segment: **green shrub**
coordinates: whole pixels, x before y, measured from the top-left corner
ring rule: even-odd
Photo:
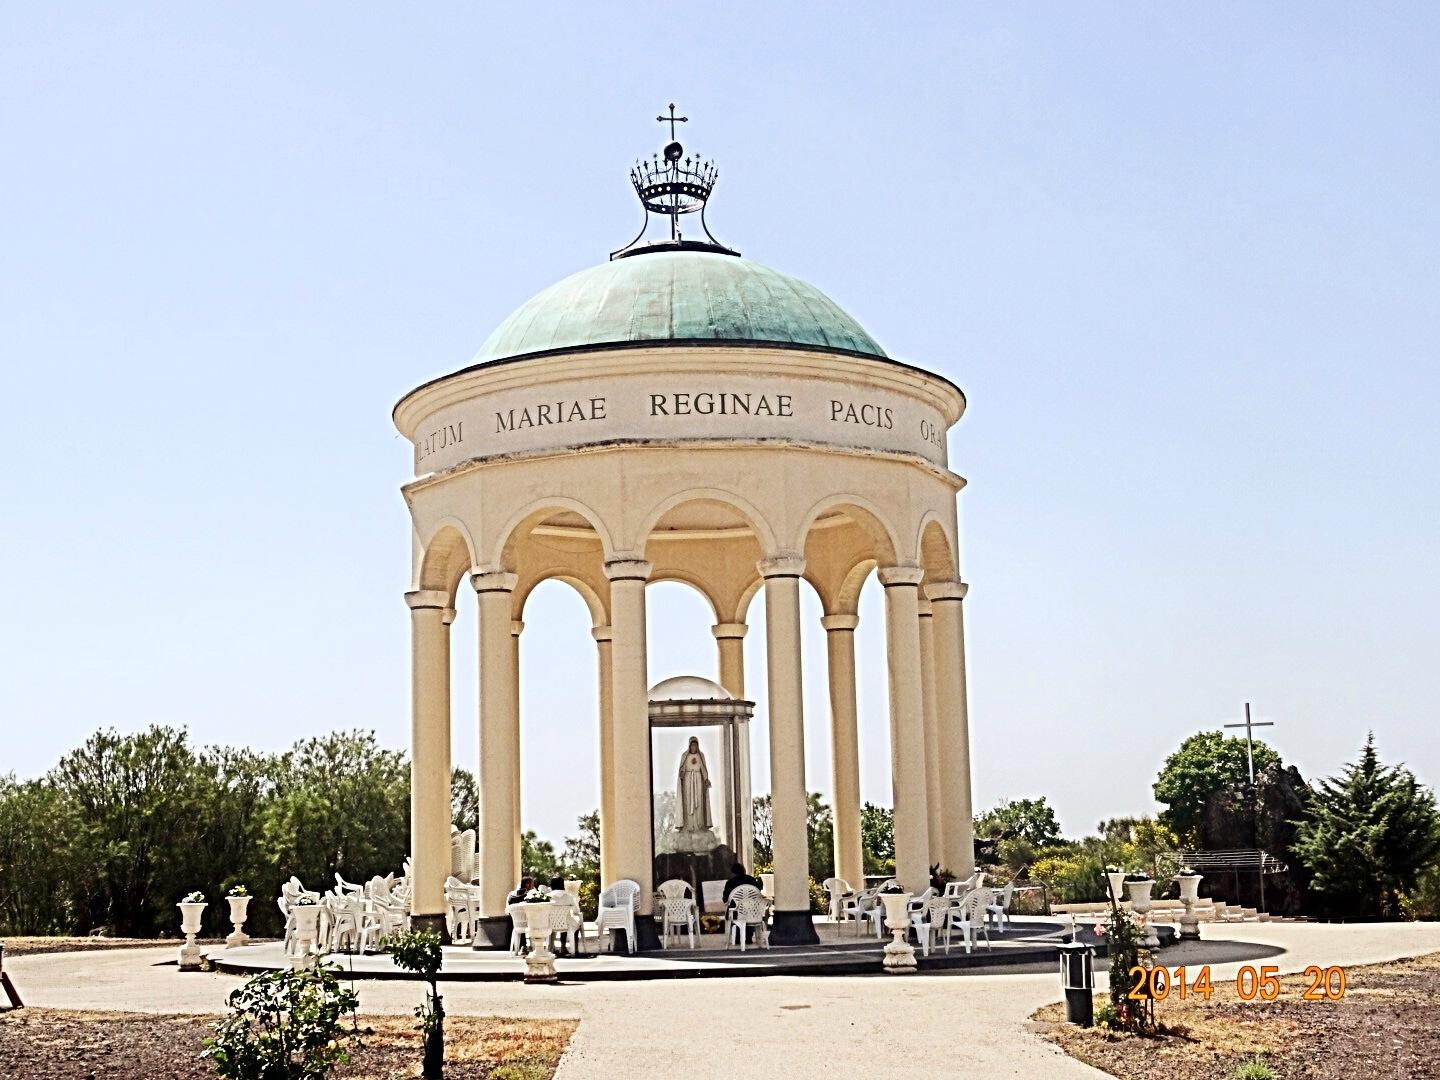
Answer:
[[[810,878],[808,884],[809,890],[810,910],[811,914],[826,914],[829,909],[829,899],[822,887],[814,878]]]
[[[341,986],[330,968],[313,971],[280,970],[255,976],[230,994],[227,1002],[232,1013],[215,1025],[215,1035],[206,1040],[202,1056],[211,1060],[217,1074],[230,1080],[297,1080],[328,1076],[332,1068],[348,1060],[340,1017],[356,1010],[359,1001],[354,992]]]
[[[443,957],[440,934],[435,931],[404,931],[390,938],[388,947],[392,959],[397,966],[420,975],[428,984],[427,999],[414,1010],[424,1042],[424,1059],[422,1065],[422,1077],[441,1077],[443,1070],[444,1044],[443,1028],[445,1016],[442,999],[438,993],[437,980]]]
[[[1275,1074],[1272,1068],[1259,1056],[1254,1056],[1237,1065],[1228,1074],[1229,1080],[1275,1080]]]

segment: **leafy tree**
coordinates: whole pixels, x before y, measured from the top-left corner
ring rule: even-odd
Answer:
[[[822,880],[834,875],[834,823],[832,810],[821,798],[819,793],[812,792],[807,794],[807,833],[809,874],[812,879]]]
[[[88,906],[93,867],[85,857],[87,830],[72,802],[47,780],[16,781],[13,776],[0,776],[0,934],[62,934],[73,928],[76,906]]]
[[[476,779],[473,773],[461,767],[456,767],[452,770],[451,783],[451,820],[459,830],[478,829],[479,794]]]
[[[1313,793],[1307,816],[1299,825],[1294,851],[1312,873],[1311,889],[1322,896],[1331,914],[1350,917],[1398,916],[1401,894],[1416,887],[1425,871],[1440,859],[1440,816],[1433,793],[1420,785],[1412,773],[1401,766],[1381,766],[1371,733],[1357,763],[1345,766],[1339,777],[1322,780]]]
[[[522,833],[521,842],[521,864],[523,873],[536,879],[537,883],[547,885],[554,878],[561,875],[560,861],[553,843],[539,838],[535,830],[527,830]]]
[[[145,936],[174,920],[174,901],[195,886],[186,882],[188,864],[203,847],[202,801],[195,756],[183,731],[157,726],[135,735],[122,736],[112,730],[98,732],[80,749],[63,757],[49,778],[89,827],[88,843],[98,886],[75,913],[78,930],[110,925],[121,935]]]
[[[427,983],[427,999],[415,1011],[424,1046],[421,1076],[427,1078],[441,1078],[443,1074],[444,1046],[444,1009],[437,982],[443,959],[440,933],[433,931],[405,931],[390,937],[389,951],[396,966],[420,975]]]
[[[337,872],[350,881],[363,881],[374,875],[395,872],[409,852],[410,769],[404,754],[379,748],[373,732],[354,731],[333,733],[299,742],[276,763],[275,792],[262,813],[262,840],[271,875],[268,885],[278,892],[279,882],[294,874],[310,887],[330,887]]]
[[[974,826],[976,835],[1003,840],[1022,840],[1036,848],[1041,848],[1055,845],[1062,839],[1057,819],[1045,796],[1033,799],[1003,800],[990,810],[976,817]]]
[[[895,851],[894,846],[893,810],[867,802],[861,808],[861,819],[862,854],[865,874],[889,874],[894,872]]]
[[[1224,736],[1221,732],[1200,732],[1187,738],[1176,751],[1167,758],[1153,787],[1155,798],[1168,807],[1162,816],[1169,827],[1187,842],[1196,842],[1207,802],[1213,795],[1229,788],[1246,786],[1249,782],[1246,743],[1243,739]],[[1280,755],[1263,742],[1255,741],[1253,745],[1254,762],[1257,773],[1269,766],[1281,764]]]
[[[753,850],[755,863],[752,872],[758,872],[760,866],[773,866],[773,820],[770,794],[752,798],[752,809]]]
[[[565,837],[560,868],[566,877],[583,880],[590,877],[598,877],[600,864],[600,842],[599,815],[597,810],[580,816],[577,820],[579,830],[578,835]]]

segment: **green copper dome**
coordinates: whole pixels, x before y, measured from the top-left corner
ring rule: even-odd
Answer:
[[[543,352],[609,345],[660,342],[758,342],[836,350],[885,358],[887,353],[847,314],[815,287],[749,260],[705,251],[648,252],[579,271],[542,291],[511,314],[487,339],[474,361],[482,363]]]

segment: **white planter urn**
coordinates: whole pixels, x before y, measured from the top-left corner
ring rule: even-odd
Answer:
[[[1107,900],[1113,900],[1118,906],[1125,898],[1124,886],[1125,872],[1107,872],[1105,876],[1107,880],[1109,889]]]
[[[525,983],[554,983],[558,977],[555,965],[555,955],[549,948],[549,940],[552,927],[552,914],[556,905],[551,901],[537,903],[525,903],[521,906],[525,912],[529,950],[526,956],[526,970],[524,978]]]
[[[1198,887],[1203,875],[1197,874],[1179,875],[1175,879],[1180,885],[1180,897],[1185,909],[1184,913],[1180,918],[1180,930],[1179,935],[1182,940],[1196,940],[1200,938],[1198,917],[1193,910],[1198,897]]]
[[[912,897],[910,892],[889,894],[881,893],[880,898],[885,908],[885,926],[892,931],[893,940],[885,945],[882,965],[884,970],[891,973],[910,973],[918,971],[914,948],[906,940],[910,923],[908,905]]]
[[[1144,919],[1145,936],[1144,943],[1147,948],[1158,948],[1160,943],[1153,923],[1148,917],[1153,907],[1152,892],[1155,882],[1151,880],[1126,882],[1126,887],[1129,891],[1132,910]]]
[[[201,929],[202,914],[208,903],[203,902],[181,902],[176,905],[181,911],[181,928],[186,937],[186,941],[179,949],[179,968],[183,971],[194,971],[201,970],[203,960],[200,948],[195,940]]]
[[[289,912],[295,921],[294,940],[290,955],[291,967],[296,970],[314,968],[318,960],[319,952],[317,944],[319,920],[321,908],[317,903],[307,905],[292,905]]]
[[[773,900],[775,893],[775,875],[772,873],[762,873],[760,876],[762,884],[762,895],[767,899]]]
[[[248,912],[248,905],[251,899],[249,895],[241,896],[232,895],[227,897],[227,901],[229,908],[229,917],[234,931],[227,936],[225,944],[227,949],[248,945],[250,937],[244,933],[242,928],[246,920]]]

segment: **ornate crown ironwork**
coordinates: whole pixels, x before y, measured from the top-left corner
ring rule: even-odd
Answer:
[[[718,178],[718,168],[714,162],[686,152],[675,136],[675,124],[688,122],[688,117],[675,115],[674,103],[669,105],[669,115],[656,117],[657,121],[670,124],[671,142],[649,159],[639,158],[629,171],[630,181],[647,215],[639,233],[628,245],[610,254],[612,259],[658,250],[702,250],[731,255],[740,253],[719,243],[709,231],[705,218],[705,210]],[[649,223],[651,212],[670,218],[670,236],[668,240],[640,244]],[[680,216],[699,212],[701,228],[708,241],[684,240],[679,227]]]

